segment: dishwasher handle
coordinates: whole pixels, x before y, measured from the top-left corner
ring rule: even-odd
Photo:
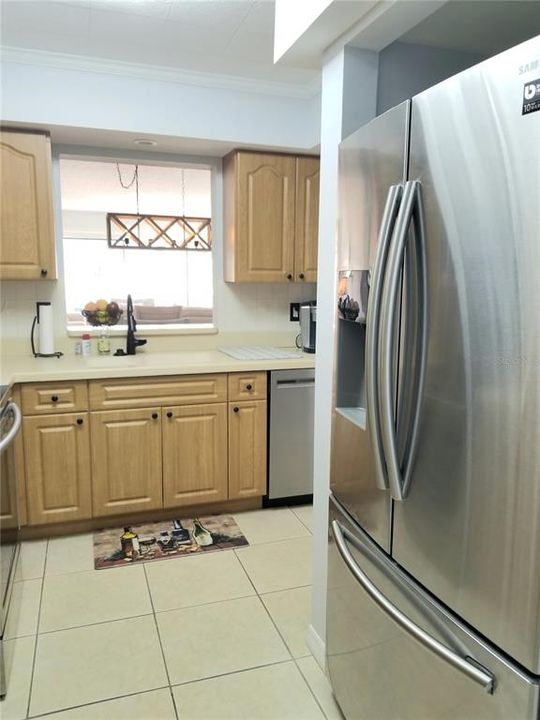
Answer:
[[[308,387],[313,386],[315,382],[314,378],[307,379],[305,378],[300,379],[289,379],[277,380],[275,384],[277,388],[278,387],[288,386],[289,387]]]

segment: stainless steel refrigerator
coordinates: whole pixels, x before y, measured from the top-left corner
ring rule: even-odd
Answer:
[[[540,112],[540,38],[535,38],[437,85],[380,116],[341,143],[340,154],[339,269],[332,450],[327,621],[327,666],[335,695],[347,720],[529,720],[539,718],[540,670]]]

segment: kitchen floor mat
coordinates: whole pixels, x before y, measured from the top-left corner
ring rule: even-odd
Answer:
[[[231,515],[218,515],[187,519],[163,521],[152,523],[124,524],[120,527],[95,531],[93,539],[94,551],[94,566],[96,570],[122,566],[131,563],[155,561],[188,556],[193,554],[225,550],[250,545]]]

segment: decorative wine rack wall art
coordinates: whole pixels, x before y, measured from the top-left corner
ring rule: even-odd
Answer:
[[[109,248],[131,249],[210,251],[212,247],[211,218],[122,213],[107,213],[107,239]]]

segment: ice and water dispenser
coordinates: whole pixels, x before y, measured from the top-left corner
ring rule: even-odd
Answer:
[[[367,304],[369,288],[368,282],[369,270],[347,270],[339,272],[338,285],[338,301],[337,306],[338,314],[336,371],[336,411],[364,430],[366,425],[365,357]]]

